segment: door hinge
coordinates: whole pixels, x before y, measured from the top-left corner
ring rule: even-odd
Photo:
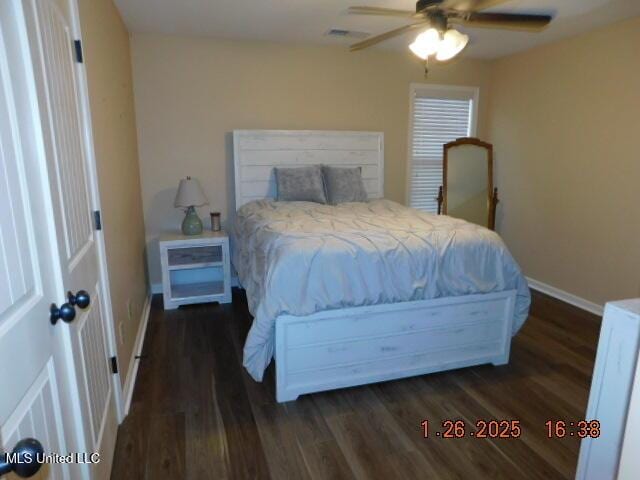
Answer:
[[[81,40],[74,40],[75,54],[77,64],[78,63],[83,63],[83,53]]]
[[[118,357],[114,356],[110,358],[111,362],[111,369],[113,374],[117,374],[118,372],[118,365],[117,358]]]
[[[101,212],[99,210],[95,210],[97,211],[94,211],[94,222],[95,230],[102,230],[101,216]]]

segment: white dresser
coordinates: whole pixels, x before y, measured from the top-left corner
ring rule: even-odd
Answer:
[[[638,457],[640,453],[639,443],[640,437],[638,433],[640,418],[640,378],[637,373],[638,353],[640,346],[640,298],[607,303],[605,310],[599,341],[587,412],[585,418],[589,420],[599,420],[601,427],[601,435],[597,438],[586,438],[582,440],[576,478],[580,480],[593,480],[636,479],[640,477]],[[624,444],[626,450],[621,459]]]

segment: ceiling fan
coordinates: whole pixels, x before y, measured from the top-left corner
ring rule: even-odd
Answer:
[[[417,0],[415,12],[402,10],[375,7],[355,6],[348,9],[349,14],[359,14],[401,17],[418,20],[413,23],[364,40],[350,46],[351,52],[363,49],[399,35],[428,26],[429,28],[419,34],[409,47],[415,55],[426,61],[432,56],[441,61],[449,60],[462,51],[468,42],[468,36],[450,27],[450,24],[458,24],[470,27],[478,27],[532,31],[541,31],[553,20],[550,15],[517,14],[509,13],[479,12],[483,10],[504,3],[509,0]]]

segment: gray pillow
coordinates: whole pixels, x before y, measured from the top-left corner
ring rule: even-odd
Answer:
[[[348,168],[342,167],[334,167],[324,165],[322,169],[328,202],[333,205],[346,202],[362,202],[367,201],[367,195],[362,178],[361,167]]]
[[[277,201],[307,201],[327,204],[324,188],[321,168],[316,165],[312,166],[288,168],[275,167],[275,172],[277,188]]]

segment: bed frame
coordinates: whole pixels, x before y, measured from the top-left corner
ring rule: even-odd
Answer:
[[[276,371],[276,396],[278,402],[292,401],[302,394],[389,380],[487,363],[498,365],[508,363],[516,292],[508,291],[324,311],[306,316],[282,315],[276,319],[275,353]],[[234,141],[235,209],[254,199],[274,198],[275,192],[274,166],[295,166],[314,164],[326,164],[362,167],[366,190],[370,198],[383,197],[384,157],[383,134],[377,132],[252,130],[237,130],[233,132]]]

